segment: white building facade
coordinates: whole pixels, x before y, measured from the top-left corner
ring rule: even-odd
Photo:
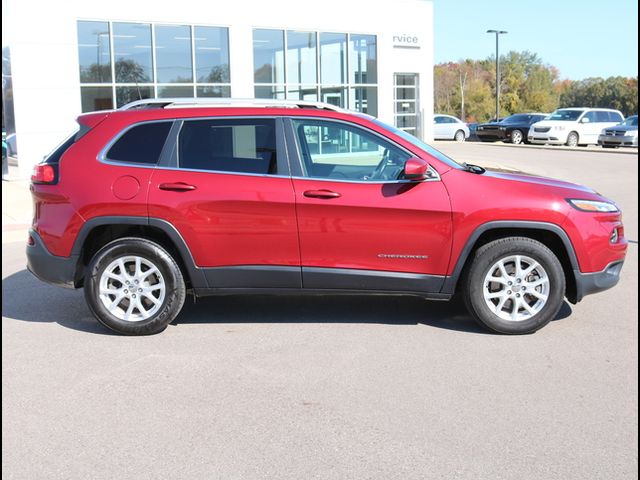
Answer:
[[[18,147],[18,164],[21,176],[28,175],[33,165],[75,129],[75,118],[83,112],[116,108],[129,101],[152,97],[195,97],[282,98],[325,102],[374,115],[427,141],[432,140],[431,123],[433,112],[433,11],[431,2],[423,0],[403,0],[380,2],[357,0],[326,0],[313,6],[302,2],[239,0],[207,3],[194,0],[166,3],[145,0],[100,2],[93,0],[58,2],[4,0],[3,5],[3,47],[10,47],[11,89],[4,98],[12,97],[13,119],[5,119],[7,131],[15,129]]]

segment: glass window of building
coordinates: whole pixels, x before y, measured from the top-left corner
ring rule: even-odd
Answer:
[[[191,29],[189,26],[177,26],[155,25],[155,48],[157,79],[157,83],[190,83],[193,81]]]
[[[153,69],[151,35],[151,24],[125,23],[113,23],[113,42],[115,65],[116,83],[148,83],[153,82]]]
[[[346,49],[347,39],[347,35],[338,33],[320,33],[320,68],[321,83],[338,85],[347,83],[347,78],[346,74],[347,68],[347,53]]]
[[[189,85],[188,86],[182,85],[163,85],[157,87],[157,98],[188,98],[194,96],[193,86]]]
[[[375,35],[272,30],[256,29],[254,33],[254,94],[256,98],[267,98],[325,102],[343,108],[354,109],[374,116],[378,114],[377,101],[377,44]]]
[[[82,111],[85,112],[104,110],[113,108],[113,91],[111,86],[102,87],[84,86],[81,89],[81,101]]]
[[[349,74],[351,83],[362,84],[373,84],[377,83],[377,61],[376,36],[372,35],[350,35],[349,46]]]
[[[196,86],[196,93],[197,97],[231,97],[231,91],[230,86],[216,86],[213,85],[209,86]]]
[[[83,112],[116,108],[132,101],[149,98],[188,97],[231,97],[229,62],[228,28],[223,27],[179,25],[158,25],[143,23],[136,23],[88,21],[78,21],[78,42],[81,103]]]
[[[196,67],[196,81],[199,83],[230,83],[229,62],[228,29],[219,27],[207,27],[195,26],[194,31],[195,59]]]
[[[253,32],[254,68],[254,77],[255,83],[268,83],[273,84],[284,83],[284,32],[281,30],[275,30],[255,29]]]
[[[286,57],[287,67],[287,78],[286,80],[288,84],[317,84],[317,77],[316,40],[316,34],[311,32],[287,31],[287,53]]]
[[[116,109],[131,102],[143,99],[154,98],[154,89],[150,86],[136,86],[130,87],[127,86],[123,87],[116,87],[115,91],[116,95]]]
[[[111,57],[109,31],[109,22],[92,22],[79,22],[78,27],[78,45],[80,76],[81,83],[110,83],[112,79]]]

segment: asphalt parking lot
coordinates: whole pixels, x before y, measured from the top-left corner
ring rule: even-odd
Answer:
[[[482,165],[486,163],[586,184],[617,201],[625,212],[626,236],[632,241],[620,284],[612,290],[589,297],[576,306],[565,304],[556,320],[534,335],[515,337],[488,334],[473,323],[461,305],[426,301],[408,297],[222,297],[189,302],[175,323],[159,336],[130,338],[111,334],[92,319],[81,292],[46,286],[25,271],[24,242],[3,234],[2,257],[2,459],[3,479],[97,479],[250,479],[267,478],[290,479],[616,479],[637,478],[638,418],[638,154],[438,142],[437,147],[454,158]]]

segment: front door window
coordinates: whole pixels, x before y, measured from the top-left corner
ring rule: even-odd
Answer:
[[[352,181],[387,181],[400,179],[405,161],[412,156],[398,147],[374,134],[357,127],[345,123],[308,119],[294,120],[293,124],[302,158],[304,175],[308,177]]]

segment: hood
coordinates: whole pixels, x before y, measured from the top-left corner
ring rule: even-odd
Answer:
[[[550,178],[518,173],[506,173],[488,170],[483,175],[506,181],[526,183],[569,190],[576,192],[587,193],[594,195],[599,195],[593,189],[584,186]]]
[[[477,125],[477,127],[485,127],[490,126],[494,127],[503,126],[503,124],[499,122],[489,122],[485,123],[482,123]]]
[[[616,125],[618,126],[608,127],[607,126],[606,130],[620,131],[627,132],[638,131],[638,126],[636,126]]]

